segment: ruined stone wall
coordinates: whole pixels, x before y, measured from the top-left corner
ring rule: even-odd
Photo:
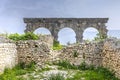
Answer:
[[[115,71],[116,76],[120,78],[120,40],[116,39],[109,39],[104,43],[103,50],[103,56],[102,54],[103,58],[103,61],[102,62],[104,67],[109,68],[111,70]]]
[[[83,43],[72,45],[65,47],[61,50],[59,51],[55,51],[51,50],[52,45],[53,41],[53,39],[48,37],[44,37],[39,40],[35,40],[19,41],[15,43],[7,42],[0,42],[0,72],[3,72],[4,68],[11,68],[17,64],[19,62],[24,62],[27,64],[32,61],[34,61],[40,66],[44,65],[45,62],[56,60],[67,60],[71,62],[71,63],[75,65],[79,65],[84,61],[88,64],[98,66],[103,66],[111,70],[115,71],[116,76],[120,78],[120,40],[116,39],[107,39],[106,41],[98,42]]]
[[[39,41],[40,40],[29,40],[27,41],[19,41],[16,43],[17,47],[18,55],[18,59],[19,63],[22,62],[26,63],[27,64],[31,62],[31,61],[35,61],[37,64],[41,66],[43,63],[47,61],[48,58],[49,60],[49,55],[50,49],[47,44],[47,43]]]
[[[50,49],[53,45],[53,37],[50,35],[40,35],[39,37],[39,41],[42,42],[46,43]]]
[[[11,68],[15,66],[18,62],[18,58],[17,54],[16,45],[13,43],[0,43],[0,73],[2,73],[3,72],[5,68]]]
[[[25,62],[27,64],[31,62],[31,61],[35,61],[39,66],[40,64],[40,66],[46,62],[47,62],[48,58],[49,60],[50,52],[51,47],[52,49],[53,41],[53,37],[50,35],[40,35],[39,38],[39,40],[32,40],[20,41],[16,42],[18,54],[18,58],[19,64],[21,62]]]
[[[92,42],[90,43],[82,43],[77,45],[69,46],[65,48],[61,51],[61,54],[57,57],[62,60],[66,60],[70,61],[70,63],[75,65],[79,65],[82,64],[80,63],[84,61],[88,64],[98,66],[102,66],[106,68],[110,69],[110,70],[115,72],[116,76],[120,78],[120,40],[116,39],[112,38],[114,39],[106,39],[105,41],[97,43]],[[74,56],[74,54],[77,54],[77,56]]]
[[[83,43],[76,45],[71,46],[64,48],[59,56],[59,58],[63,60],[67,60],[71,62],[72,64],[79,65],[84,61],[88,64],[96,65],[97,66],[101,66],[102,64],[101,65],[102,59],[101,55],[102,53],[102,49],[103,43],[101,42],[97,43]]]

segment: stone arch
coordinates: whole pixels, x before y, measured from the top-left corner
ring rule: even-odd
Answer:
[[[65,28],[60,28],[58,34],[58,41],[62,44],[67,45],[67,43],[76,43],[76,33],[72,28],[68,27],[63,27]],[[62,37],[61,38],[61,36],[62,36]]]
[[[92,40],[96,37],[99,32],[96,28],[92,27],[88,27],[84,30],[83,35],[83,40]]]
[[[51,35],[51,32],[48,28],[42,27],[38,28],[33,32],[37,34],[38,34]]]

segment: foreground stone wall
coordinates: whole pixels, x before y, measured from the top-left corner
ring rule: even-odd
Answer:
[[[108,39],[102,42],[97,42],[83,43],[72,45],[68,45],[70,46],[65,47],[61,50],[59,51],[55,51],[51,50],[52,45],[53,41],[53,38],[48,37],[44,37],[44,40],[42,37],[40,40],[36,40],[20,41],[16,42],[16,45],[15,43],[7,42],[0,42],[0,72],[4,72],[2,71],[6,68],[11,68],[17,64],[19,62],[24,62],[27,64],[31,62],[31,61],[35,61],[39,66],[44,66],[44,62],[45,63],[49,61],[59,60],[67,60],[71,62],[71,63],[75,65],[80,65],[84,60],[87,64],[92,65],[90,64],[97,66],[103,66],[111,70],[115,71],[116,76],[120,78],[120,40],[116,39]]]
[[[32,41],[34,40],[29,40],[27,41],[19,41],[16,43],[17,47],[18,55],[18,59],[19,63],[22,62],[26,63],[27,64],[31,62],[31,61],[35,61],[37,64],[41,66],[43,64],[45,64],[43,63],[47,61],[47,59],[49,59],[50,48],[48,47],[47,43],[43,42],[42,42],[38,40],[34,41],[36,40]]]
[[[101,42],[97,43],[82,43],[80,44],[67,47],[62,50],[60,56],[59,54],[59,58],[63,60],[67,60],[71,62],[71,63],[75,65],[80,65],[84,60],[87,64],[91,64],[97,66],[101,66],[102,64],[101,63],[102,59],[101,54],[102,56],[102,49],[103,43]]]
[[[0,73],[2,73],[3,72],[5,68],[11,68],[15,66],[18,62],[18,58],[17,54],[16,45],[13,43],[0,43]]]
[[[104,43],[103,50],[103,56],[102,54],[103,58],[103,61],[102,62],[103,66],[110,69],[111,70],[115,71],[116,76],[120,78],[120,40],[116,39],[109,39]]]

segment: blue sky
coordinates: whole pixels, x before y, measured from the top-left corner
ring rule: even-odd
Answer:
[[[83,17],[87,18],[96,17],[108,17],[110,18],[108,23],[107,26],[108,29],[120,29],[120,0],[1,0],[0,3],[0,32],[4,32],[13,33],[17,32],[19,33],[23,33],[23,31],[25,28],[25,24],[23,22],[23,17],[81,17],[79,18]]]
[[[6,32],[9,33],[23,33],[24,29],[25,29],[25,25],[23,21],[23,17],[67,17],[82,18],[86,18],[107,17],[109,18],[109,20],[108,24],[105,24],[109,27],[106,27],[110,30],[111,29],[120,29],[120,0],[0,0],[0,33]]]

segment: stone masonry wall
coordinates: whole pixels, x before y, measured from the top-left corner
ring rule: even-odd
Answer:
[[[103,61],[102,62],[103,66],[110,69],[111,70],[115,71],[116,76],[120,78],[120,40],[116,39],[109,39],[104,43],[103,50],[103,56],[102,54],[103,58]]]
[[[49,56],[50,48],[49,48],[47,43],[43,42],[42,42],[38,40],[34,41],[36,40],[29,40],[27,41],[19,41],[16,43],[17,47],[18,55],[18,59],[19,63],[22,62],[26,63],[27,64],[31,62],[31,61],[35,61],[37,64],[41,66],[43,64],[45,64],[43,63],[47,61],[48,58],[49,60]]]
[[[77,45],[69,46],[63,49],[60,55],[59,54],[59,58],[63,60],[67,60],[71,62],[71,63],[75,65],[80,65],[84,60],[87,64],[91,64],[97,66],[101,66],[102,65],[101,61],[102,63],[102,56],[101,58],[102,53],[102,49],[103,43],[101,42],[97,43],[82,43]]]
[[[51,47],[52,49],[53,41],[53,37],[50,35],[40,35],[39,38],[39,40],[32,40],[20,41],[16,42],[18,54],[18,58],[19,64],[21,62],[25,62],[27,64],[31,62],[31,61],[35,61],[39,66],[43,66],[41,65],[44,64],[49,59],[50,51]]]
[[[46,43],[50,49],[53,45],[53,37],[50,35],[40,35],[39,37],[39,41],[42,42]]]
[[[0,73],[2,73],[3,72],[5,68],[10,68],[14,67],[17,63],[18,62],[18,58],[17,54],[16,45],[13,43],[0,43]]]

